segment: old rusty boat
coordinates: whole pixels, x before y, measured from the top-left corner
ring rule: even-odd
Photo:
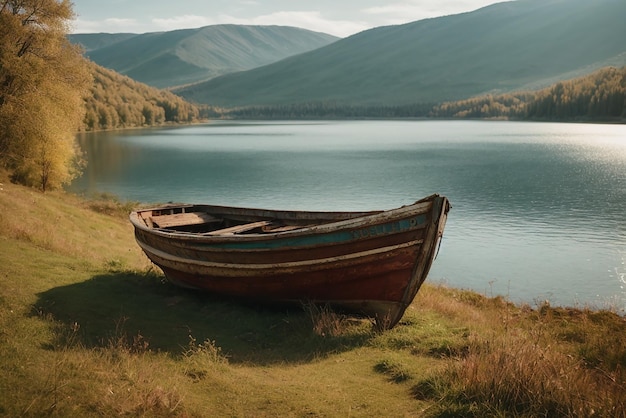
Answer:
[[[134,211],[130,215],[137,242],[151,261],[161,268],[169,281],[182,286],[255,301],[277,303],[312,303],[327,304],[338,310],[375,319],[377,327],[385,329],[395,326],[400,320],[426,278],[439,247],[450,205],[445,196],[433,195],[409,205],[385,211],[350,212],[319,212],[255,209],[195,204],[178,204]]]

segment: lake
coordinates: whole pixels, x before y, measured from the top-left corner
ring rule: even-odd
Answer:
[[[219,122],[185,127],[83,134],[77,138],[89,161],[84,175],[73,183],[69,190],[79,193],[111,192],[122,199],[151,203],[171,201],[274,208],[317,210],[351,210],[386,209],[406,204],[433,193],[446,195],[452,204],[441,250],[428,278],[429,282],[478,291],[488,296],[502,295],[514,302],[533,305],[548,300],[552,305],[605,308],[626,312],[626,125],[607,125],[470,121],[343,121],[321,122]]]

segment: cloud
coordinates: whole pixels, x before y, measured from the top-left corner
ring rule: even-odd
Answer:
[[[345,37],[368,28],[367,23],[342,20],[333,20],[325,19],[320,12],[312,11],[281,11],[273,13],[247,18],[241,18],[223,14],[210,18],[203,16],[191,15],[177,16],[165,19],[153,19],[153,23],[163,30],[171,30],[183,28],[198,27],[219,24],[264,25],[294,26],[314,31],[328,33],[341,37]]]
[[[489,4],[493,4],[493,0],[410,0],[408,1],[399,1],[381,6],[372,7],[361,10],[362,13],[378,16],[380,19],[384,19],[388,24],[402,23],[440,16],[464,12],[474,10]]]
[[[96,33],[100,32],[115,33],[125,32],[128,33],[142,33],[147,31],[147,26],[134,19],[114,18],[109,18],[100,21],[77,19],[72,24],[72,33]]]
[[[220,23],[214,19],[197,15],[185,15],[181,16],[177,16],[169,18],[155,18],[151,20],[153,24],[162,30],[167,31],[186,28],[195,28],[217,24]]]
[[[248,19],[239,19],[240,21],[249,22],[246,24],[263,25],[274,25],[291,26],[303,28],[314,31],[332,34],[336,36],[343,37],[359,32],[368,28],[369,26],[363,22],[343,20],[332,20],[324,18],[320,12],[316,11],[279,11],[267,15],[263,15]]]

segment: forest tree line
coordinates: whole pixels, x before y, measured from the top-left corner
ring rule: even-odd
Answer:
[[[80,129],[86,131],[119,129],[161,125],[171,123],[191,123],[219,114],[209,106],[200,106],[189,103],[180,97],[166,90],[161,90],[133,80],[114,71],[104,68],[93,63],[89,63],[94,79],[89,95],[85,100],[86,107],[84,121]]]
[[[306,103],[264,106],[248,106],[222,110],[223,116],[234,119],[268,119],[272,120],[289,119],[345,119],[394,118],[424,116],[433,108],[433,104],[418,104],[399,106],[365,105],[358,105],[344,104],[333,101],[326,102],[310,102]]]
[[[518,92],[498,95],[488,95],[440,104],[416,104],[392,106],[380,105],[363,106],[342,104],[335,102],[321,102],[284,105],[242,107],[225,111],[225,116],[237,119],[315,119],[372,118],[453,118],[576,121],[626,121],[626,66],[620,69],[608,67],[588,75],[568,81],[563,81],[542,90]]]
[[[494,96],[490,95],[437,105],[429,112],[428,116],[442,118],[502,118],[527,120],[574,121],[622,121],[626,119],[626,67],[621,68],[607,67],[588,75],[571,80],[559,82],[550,87],[537,91],[506,94]]]

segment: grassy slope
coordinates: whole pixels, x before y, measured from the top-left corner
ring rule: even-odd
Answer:
[[[625,416],[624,374],[615,371],[626,365],[626,326],[623,319],[611,313],[552,309],[545,305],[539,312],[464,291],[428,286],[421,291],[402,323],[391,331],[376,335],[367,321],[343,320],[326,311],[270,310],[197,295],[165,284],[137,248],[125,214],[129,207],[113,202],[89,202],[61,193],[42,194],[10,183],[0,176],[0,374],[0,415],[113,416],[423,416],[483,416],[487,414],[543,415],[547,411],[566,413],[569,406],[583,416],[593,408],[601,416]]]
[[[591,72],[624,52],[626,3],[615,0],[588,1],[584,0],[522,0],[493,5],[474,12],[415,22],[403,25],[375,28],[338,41],[325,47],[266,66],[235,74],[229,74],[179,90],[182,96],[197,102],[223,106],[236,106],[326,101],[356,104],[384,104],[431,103],[461,99],[492,91],[510,91],[528,85],[542,85],[545,80],[553,80],[563,74],[579,71]]]

